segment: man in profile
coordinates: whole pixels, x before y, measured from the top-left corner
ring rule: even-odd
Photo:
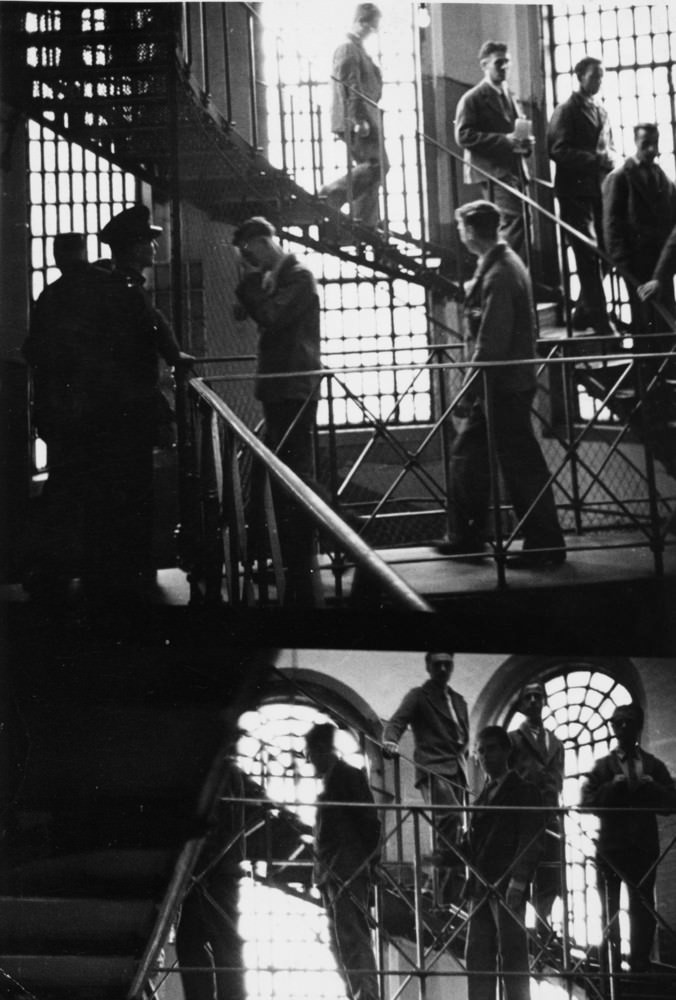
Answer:
[[[330,946],[346,988],[349,1000],[379,1000],[376,962],[371,942],[369,915],[373,868],[380,856],[381,825],[366,776],[363,772],[339,758],[334,745],[335,727],[328,723],[314,725],[305,736],[306,756],[323,782],[323,792],[318,796],[314,838],[314,881],[319,889],[328,918]]]
[[[556,164],[554,190],[559,202],[561,219],[603,249],[602,183],[613,167],[613,150],[607,112],[596,99],[601,87],[604,71],[600,60],[587,55],[577,63],[574,69],[579,88],[564,102],[555,109],[548,127],[547,140],[549,156]],[[600,259],[592,249],[580,241],[573,239],[572,243],[580,286],[580,294],[572,316],[573,329],[580,332],[592,326],[594,334],[604,335],[613,332],[607,313]]]
[[[356,8],[352,27],[345,41],[338,46],[333,57],[331,127],[334,134],[346,143],[349,168],[348,173],[323,187],[320,193],[334,209],[340,209],[349,199],[353,220],[376,228],[380,222],[379,193],[382,178],[390,167],[384,152],[380,112],[378,106],[382,93],[382,78],[380,70],[364,48],[364,40],[379,29],[381,10],[374,3],[361,3]]]
[[[493,201],[499,209],[501,217],[500,236],[522,257],[525,251],[525,232],[523,204],[518,197],[498,184],[492,184],[485,174],[471,168],[476,167],[519,191],[523,191],[527,174],[525,159],[532,151],[532,141],[529,136],[516,132],[516,121],[522,117],[515,99],[506,84],[511,59],[506,43],[498,41],[486,41],[481,48],[478,56],[484,79],[460,98],[456,111],[455,132],[456,141],[465,151],[465,183],[481,183],[484,198]]]
[[[94,604],[151,598],[156,577],[153,549],[153,512],[154,447],[162,442],[163,427],[172,415],[159,387],[159,359],[174,367],[191,363],[192,357],[181,352],[167,320],[154,306],[144,287],[144,271],[153,265],[161,227],[151,224],[149,207],[139,203],[114,215],[98,234],[101,241],[111,247],[112,261],[92,266],[81,260],[45,290],[36,304],[24,353],[39,380],[67,385],[59,418],[74,455],[68,487],[73,509],[82,505],[82,578],[86,595]]]
[[[468,420],[455,439],[451,459],[451,500],[450,519],[454,530],[450,537],[437,546],[442,554],[472,556],[483,551],[491,493],[487,407],[492,404],[496,454],[514,512],[523,525],[523,550],[510,560],[509,567],[539,570],[560,566],[567,556],[545,460],[531,423],[531,409],[537,387],[535,365],[526,363],[497,366],[478,373],[467,368],[462,405]],[[473,349],[471,362],[526,362],[535,357],[535,323],[531,281],[522,260],[498,235],[500,216],[497,206],[481,199],[458,208],[455,213],[461,241],[479,260],[465,300],[465,316]]]
[[[428,652],[424,658],[429,679],[423,684],[410,690],[385,726],[383,736],[383,750],[386,756],[397,755],[399,741],[407,726],[411,727],[414,741],[415,781],[426,803],[444,808],[434,812],[434,859],[439,868],[452,867],[458,863],[455,848],[459,842],[463,819],[461,807],[465,804],[467,784],[466,761],[469,738],[469,722],[466,700],[449,685],[454,666],[453,654],[446,652]]]
[[[628,896],[630,950],[629,963],[632,972],[644,972],[650,969],[650,957],[656,924],[655,907],[655,884],[660,852],[657,813],[676,812],[676,785],[665,764],[639,745],[644,716],[640,705],[633,703],[616,707],[610,720],[617,742],[616,747],[606,756],[596,761],[582,788],[581,805],[599,810],[600,822],[596,855],[597,878],[612,955],[612,971],[620,970],[620,939],[619,916],[621,883],[625,884]]]
[[[512,743],[506,730],[499,726],[488,726],[477,737],[477,755],[485,777],[485,784],[475,803],[465,845],[470,866],[466,892],[470,907],[466,952],[466,964],[468,972],[468,1000],[492,1000],[496,994],[496,979],[499,968],[503,973],[503,994],[506,1000],[530,1000],[528,943],[524,920],[529,885],[541,854],[542,818],[537,809],[541,802],[537,789],[508,767]]]
[[[241,307],[257,324],[259,329],[258,362],[255,396],[262,404],[265,426],[265,444],[302,479],[316,491],[321,491],[314,479],[314,436],[321,369],[319,299],[314,275],[293,256],[284,251],[277,240],[274,226],[263,217],[252,217],[240,225],[232,238],[242,260],[242,277],[235,291]],[[287,571],[286,604],[314,605],[315,597],[312,576],[314,535],[312,525],[298,506],[280,489],[274,489],[282,555]],[[259,468],[252,489],[254,503],[262,511],[264,479]]]

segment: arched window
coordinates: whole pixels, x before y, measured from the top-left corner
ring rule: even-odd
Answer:
[[[247,997],[255,1000],[344,1000],[345,991],[329,949],[326,919],[316,891],[302,884],[285,886],[286,892],[266,885],[265,862],[244,865],[247,872],[240,889],[240,933],[243,938]],[[264,704],[239,718],[239,727],[244,733],[238,742],[238,766],[259,784],[270,798],[292,810],[311,828],[314,821],[314,803],[321,788],[321,781],[304,757],[304,735],[315,723],[336,722],[329,714],[312,704],[285,701]],[[366,761],[357,734],[346,728],[338,728],[335,739],[336,750],[349,764],[364,768]]]
[[[564,781],[562,800],[563,806],[576,806],[580,804],[581,785],[596,759],[607,754],[612,746],[611,716],[616,706],[633,701],[627,687],[609,674],[586,665],[579,665],[542,678],[548,699],[543,712],[543,723],[563,742],[565,750]],[[602,932],[601,908],[596,886],[596,874],[594,862],[594,839],[599,821],[591,815],[574,813],[566,817],[565,828],[568,931],[573,948],[583,951],[600,944]],[[564,915],[562,903],[558,899],[552,917],[555,929],[561,934]],[[524,719],[519,712],[511,711],[506,718],[507,729],[515,729]],[[623,926],[623,948],[626,944],[627,933]]]

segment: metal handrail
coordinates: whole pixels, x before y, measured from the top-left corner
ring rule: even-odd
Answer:
[[[646,403],[659,378],[655,371],[671,362],[675,353],[574,354],[576,343],[565,338],[543,342],[551,349],[548,357],[503,362],[428,361],[425,365],[348,366],[343,369],[319,369],[312,374],[329,385],[325,403],[329,405],[335,392],[358,401],[343,379],[346,375],[368,371],[427,370],[445,378],[445,372],[471,374],[471,381],[449,393],[443,411],[421,429],[422,435],[412,451],[399,441],[394,428],[364,409],[367,436],[348,470],[339,473],[332,420],[328,429],[331,493],[337,510],[355,510],[363,532],[380,517],[408,517],[422,512],[441,516],[448,507],[448,468],[444,462],[440,482],[425,464],[423,454],[435,435],[442,435],[449,415],[453,415],[472,385],[482,381],[487,392],[491,373],[521,365],[561,372],[566,387],[568,371],[595,373],[606,366],[613,376],[598,397],[595,413],[584,422],[562,425],[534,410],[547,438],[553,441],[557,449],[555,461],[550,461],[547,488],[554,485],[563,492],[564,508],[575,516],[575,534],[580,535],[594,527],[601,516],[601,526],[633,527],[644,539],[638,543],[651,548],[657,575],[663,573],[663,553],[668,544],[663,518],[670,515],[669,498],[660,495],[657,487],[652,438],[645,425]],[[390,483],[369,501],[365,516],[362,503],[345,500],[345,490],[373,446],[377,441],[386,440],[401,457],[401,468]],[[304,496],[329,511],[332,520],[328,530],[338,545],[327,568],[334,574],[339,600],[342,575],[348,567],[342,553],[359,563],[360,556],[348,542],[360,538],[308,487],[301,483]],[[614,404],[615,394],[630,379],[636,390],[630,401],[623,399],[620,413],[615,407],[616,422],[608,425],[608,446],[600,468],[583,448],[598,424],[600,412]],[[198,379],[191,383],[203,405],[233,414],[214,387],[251,382],[252,372],[208,375],[209,389]],[[497,569],[499,586],[504,585],[504,572],[515,537],[528,516],[528,511],[517,523],[505,528],[495,516],[495,535],[489,555]],[[609,460],[619,458],[633,477],[646,485],[643,491],[626,496],[603,476]],[[422,486],[423,493],[417,492],[411,510],[405,505],[393,514],[386,509],[400,483],[409,475]],[[238,421],[240,443],[249,446],[256,461],[269,454],[276,464],[277,479],[286,466],[267,450],[242,421]],[[645,454],[645,466],[636,463],[631,454],[620,450],[630,432],[637,432]],[[490,471],[494,515],[503,508],[502,489],[495,461]],[[609,547],[603,539],[575,544],[576,551]],[[390,567],[411,561],[403,554],[388,558]],[[489,449],[495,454],[495,441],[489,428]],[[640,377],[640,367],[647,364],[647,378]],[[578,483],[578,468],[585,478]],[[260,379],[285,377],[258,375]],[[569,468],[570,479],[561,476]],[[610,547],[622,547],[616,539]],[[426,561],[418,553],[415,562]],[[625,544],[636,546],[636,539]],[[216,359],[204,358],[205,364]]]
[[[394,603],[410,611],[431,612],[432,607],[395,572],[297,475],[268,448],[257,437],[223,400],[214,391],[197,379],[190,379],[189,389],[213,411],[235,434],[239,440],[249,448],[255,459],[262,463],[280,486],[310,517],[314,524],[328,533],[353,559],[356,566],[376,582]]]

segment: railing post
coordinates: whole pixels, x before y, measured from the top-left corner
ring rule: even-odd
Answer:
[[[332,506],[335,510],[340,511],[340,503],[338,473],[338,455],[334,405],[333,374],[329,372],[325,377],[327,388],[328,420],[329,483]],[[336,598],[340,601],[343,597],[343,579],[345,571],[345,560],[343,550],[338,545],[334,552],[332,560],[332,568]]]
[[[452,479],[450,469],[452,446],[449,423],[449,417],[442,422],[440,440],[443,484],[443,491],[445,499],[445,509],[446,531],[449,537],[452,533],[451,515],[450,515],[452,499],[451,492]],[[446,382],[448,375],[448,370],[441,365],[437,368],[438,386],[439,412],[445,413],[448,406],[448,396]],[[435,346],[432,349],[434,358],[439,362],[442,356],[442,349]]]
[[[202,82],[203,98],[208,101],[210,97],[210,83],[209,60],[208,39],[209,33],[207,19],[207,5],[204,1],[199,4],[201,37],[200,39],[201,47],[202,77]]]
[[[386,157],[384,133],[384,110],[380,108],[376,108],[379,118],[379,167],[383,204],[383,215],[382,222],[384,233],[389,234],[389,211],[387,181],[387,172],[385,168],[386,161]]]
[[[656,575],[660,577],[664,575],[664,543],[662,538],[658,504],[658,494],[655,475],[655,464],[652,448],[654,434],[651,424],[652,420],[650,412],[650,390],[646,390],[646,381],[644,377],[644,367],[648,362],[637,359],[632,362],[634,368],[636,384],[640,403],[640,411],[642,430],[641,436],[643,440],[647,482],[650,519],[650,537]],[[652,379],[648,378],[648,382],[654,382],[654,390],[659,391],[658,375],[654,375]],[[661,414],[657,413],[656,419],[661,420]],[[659,399],[657,404],[659,409]]]
[[[319,168],[317,160],[317,152],[318,148],[317,137],[315,133],[315,117],[313,101],[313,90],[312,69],[311,64],[308,60],[308,111],[310,130],[310,145],[313,191],[316,194],[320,185],[318,185],[318,174]]]
[[[413,813],[414,829],[414,864],[413,868],[414,880],[415,920],[416,954],[416,959],[419,972],[418,981],[418,994],[419,1000],[426,1000],[427,991],[426,986],[426,979],[424,971],[425,960],[424,937],[424,930],[422,917],[423,903],[421,876],[421,864],[420,811],[416,809]]]
[[[576,409],[576,399],[574,375],[574,364],[569,364],[567,356],[567,341],[562,346],[564,367],[562,384],[564,393],[564,409],[566,428],[566,450],[570,456],[570,469],[573,512],[576,534],[582,534],[581,501],[579,485],[579,468],[576,448],[572,448],[575,432],[574,425]]]
[[[228,4],[222,1],[221,6],[223,48],[224,70],[226,110],[226,119],[228,123],[232,123],[232,92],[230,68],[229,34],[227,8]]]
[[[562,958],[563,972],[566,978],[566,987],[570,1000],[574,995],[571,961],[570,940],[570,911],[568,895],[568,884],[566,862],[566,852],[565,848],[566,840],[565,834],[567,814],[562,812],[557,814],[559,818],[558,826],[560,835],[559,846],[559,856],[560,888],[562,904]]]
[[[493,509],[493,519],[495,542],[495,554],[499,587],[503,588],[506,582],[505,573],[506,554],[504,550],[501,510],[501,502],[499,480],[499,466],[496,450],[493,387],[493,381],[490,370],[484,369],[482,373],[486,420],[486,428],[490,486],[490,491]]]
[[[277,87],[280,130],[280,140],[282,156],[282,167],[284,172],[288,173],[286,126],[284,104],[284,87],[282,79],[281,66],[281,38],[278,36],[276,40],[276,49]]]
[[[259,146],[258,117],[256,82],[256,65],[255,34],[253,29],[254,21],[254,15],[247,5],[246,12],[247,38],[247,46],[249,61],[249,93],[251,124],[251,144],[255,151]]]

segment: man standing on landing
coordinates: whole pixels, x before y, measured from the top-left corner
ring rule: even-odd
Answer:
[[[487,409],[490,399],[497,457],[510,499],[524,535],[523,551],[510,561],[511,568],[545,569],[565,562],[566,552],[545,461],[531,424],[531,408],[536,390],[535,365],[527,363],[498,366],[480,372],[466,371],[464,406],[469,418],[455,440],[451,459],[451,536],[437,547],[442,554],[467,555],[483,551],[491,493]],[[535,358],[535,332],[534,309],[530,278],[522,261],[510,247],[498,239],[499,211],[493,204],[480,200],[463,205],[455,211],[461,240],[479,261],[465,301],[465,317],[474,346],[471,362],[499,362],[528,361]]]

